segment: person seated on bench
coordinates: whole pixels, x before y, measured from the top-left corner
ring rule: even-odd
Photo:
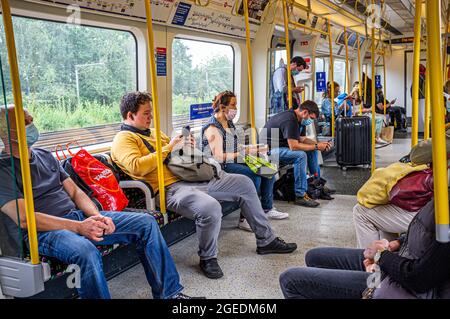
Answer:
[[[297,249],[296,243],[286,243],[274,234],[262,207],[255,188],[251,180],[247,176],[236,174],[228,174],[220,169],[218,178],[214,178],[208,182],[190,182],[180,181],[164,164],[163,169],[166,194],[167,209],[175,212],[185,217],[195,220],[199,244],[200,268],[207,277],[214,279],[222,277],[223,273],[217,261],[218,249],[218,236],[220,231],[222,215],[222,208],[218,201],[227,201],[238,202],[242,212],[256,236],[258,254],[279,253],[290,253]],[[156,134],[154,129],[149,129],[153,117],[151,104],[152,98],[150,94],[145,92],[131,92],[123,96],[120,105],[120,110],[123,120],[121,131],[114,138],[111,150],[112,159],[123,171],[134,179],[147,181],[156,193],[158,190],[157,156],[154,150],[156,146]],[[182,136],[176,136],[170,140],[168,136],[162,133],[161,137],[163,159],[167,158],[170,153],[180,148],[185,141]],[[195,141],[191,136],[191,145]],[[146,144],[154,149],[147,148]]]
[[[327,82],[327,87],[326,91],[323,95],[323,98],[321,106],[321,110],[326,122],[331,124],[332,118],[332,113],[331,92],[331,82]],[[339,95],[340,91],[340,87],[338,83],[334,81],[334,96],[335,98]],[[336,112],[337,107],[338,109],[336,102],[334,102],[335,114]]]
[[[294,164],[295,193],[296,195],[295,204],[308,207],[318,207],[319,203],[311,199],[307,194],[307,156],[306,152],[322,151],[327,150],[332,146],[327,142],[316,142],[304,137],[300,137],[300,124],[306,125],[319,116],[319,109],[315,102],[307,100],[297,108],[288,110],[275,115],[268,121],[262,130],[260,136],[260,141],[269,144],[271,161],[284,165]],[[312,171],[312,175],[315,173],[316,167]]]
[[[212,105],[214,112],[209,121],[202,128],[202,141],[203,151],[213,156],[221,165],[225,172],[245,175],[251,179],[254,184],[256,189],[260,196],[262,208],[269,218],[276,219],[284,219],[289,217],[288,213],[279,212],[273,205],[273,189],[275,178],[268,178],[262,177],[253,172],[244,162],[240,150],[243,146],[238,144],[238,135],[233,120],[237,112],[237,100],[235,94],[230,91],[225,91],[218,94],[215,98]],[[267,152],[267,148],[264,149],[250,144],[246,150],[251,154],[256,155],[260,152]],[[241,215],[238,227],[251,232],[251,229],[244,217]]]
[[[79,265],[81,282],[77,292],[82,299],[111,299],[102,264],[102,257],[96,245],[135,244],[154,298],[191,299],[183,294],[178,272],[156,221],[150,214],[99,211],[90,199],[71,179],[50,152],[43,149],[30,147],[38,140],[39,132],[28,124],[26,129],[35,211],[39,254],[56,258],[67,264]],[[0,109],[0,137],[6,147],[0,157],[0,210],[23,229],[27,228],[17,133],[14,106]],[[25,120],[31,125],[32,119],[28,113]],[[7,118],[10,129],[10,140],[8,136]],[[14,171],[11,167],[11,156],[13,156]],[[24,240],[28,243],[28,237],[25,233]],[[17,215],[16,203],[19,211]]]
[[[403,107],[395,106],[396,98],[391,101],[386,100],[386,114],[390,114],[389,115],[391,119],[390,123],[394,123],[394,119],[397,124],[395,129],[401,132],[407,132],[402,126],[402,114],[405,114],[406,110]],[[380,114],[384,114],[384,98],[383,87],[381,86],[377,89],[376,96],[376,113]]]

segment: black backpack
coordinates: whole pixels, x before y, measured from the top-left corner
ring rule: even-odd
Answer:
[[[287,201],[295,201],[296,195],[295,197],[294,183],[295,185],[294,172],[294,168],[289,168],[286,173],[279,178],[274,184],[274,199],[278,200]]]

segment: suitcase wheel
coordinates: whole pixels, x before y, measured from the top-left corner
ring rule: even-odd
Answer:
[[[347,167],[345,166],[341,166],[341,169],[344,171],[348,170],[347,169]]]

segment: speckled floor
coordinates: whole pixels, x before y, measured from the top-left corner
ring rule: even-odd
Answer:
[[[205,296],[209,298],[282,298],[278,280],[280,274],[287,268],[304,265],[304,255],[307,250],[319,246],[355,247],[355,236],[352,218],[352,208],[356,202],[356,190],[369,178],[370,170],[360,168],[350,169],[344,172],[331,163],[325,162],[322,174],[329,180],[330,185],[337,189],[338,193],[333,201],[321,201],[319,208],[305,208],[282,202],[275,202],[277,208],[290,214],[289,219],[270,222],[277,234],[287,241],[298,243],[298,251],[288,255],[257,255],[255,240],[252,233],[237,229],[238,212],[231,214],[223,219],[219,242],[220,246],[219,261],[225,276],[217,280],[208,279],[202,275],[198,266],[197,248],[199,243],[195,234],[170,248],[187,294]],[[113,298],[151,298],[151,293],[144,274],[142,266],[138,265],[108,282]],[[409,152],[410,139],[396,139],[392,145],[377,150],[377,167],[388,165]]]

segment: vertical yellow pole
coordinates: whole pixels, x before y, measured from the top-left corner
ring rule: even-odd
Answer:
[[[426,0],[426,9],[427,33],[429,55],[429,75],[431,96],[432,116],[432,153],[433,165],[435,209],[436,223],[436,240],[444,243],[449,242],[449,222],[448,187],[447,159],[446,142],[443,101],[442,96],[441,55],[440,21],[439,17],[440,13],[440,0]]]
[[[283,4],[284,26],[285,31],[286,47],[286,53],[287,59],[286,63],[287,67],[288,97],[288,101],[289,109],[292,109],[292,93],[291,72],[290,68],[291,56],[290,48],[289,35],[289,30],[288,15],[287,0],[283,0]]]
[[[350,92],[350,79],[349,60],[348,43],[348,39],[347,30],[345,26],[344,29],[344,40],[345,44],[346,62],[346,86],[347,86],[345,91],[348,92]]]
[[[371,34],[371,65],[372,71],[371,69],[372,81],[372,89],[371,87],[372,97],[372,128],[372,151],[371,155],[372,155],[371,171],[372,175],[376,167],[375,156],[375,147],[376,121],[375,102],[376,104],[375,95],[375,40],[375,29],[376,28],[372,27]]]
[[[412,99],[412,124],[411,145],[412,147],[416,145],[418,141],[418,128],[419,118],[418,120],[419,112],[419,76],[420,54],[420,49],[421,45],[420,41],[421,37],[421,0],[415,0],[415,13],[414,36],[414,46],[413,69]],[[436,18],[440,16],[434,17]]]
[[[426,78],[425,87],[426,85],[425,99],[424,130],[424,140],[426,140],[430,138],[430,109],[431,105],[430,88],[430,72],[429,67],[427,67],[425,80]],[[430,64],[429,53],[429,44],[427,44],[427,66],[431,65]]]
[[[8,0],[1,0],[3,20],[5,31],[5,36],[10,68],[13,95],[15,107],[16,124],[19,146],[20,163],[25,203],[25,208],[27,224],[27,230],[29,239],[31,263],[35,265],[39,263],[39,259],[37,233],[34,203],[32,185],[30,173],[29,154],[26,138],[25,119],[23,108],[21,90],[20,80],[14,33],[10,8]]]
[[[251,138],[252,144],[256,144],[255,118],[254,101],[253,77],[252,76],[252,55],[251,46],[250,29],[248,11],[248,0],[243,0],[244,14],[245,19],[246,35],[247,59],[247,67],[249,91],[249,104],[251,127]],[[288,74],[288,80],[290,83],[290,74]]]
[[[381,45],[382,49],[383,57],[382,55],[383,65],[383,92],[384,98],[383,102],[384,109],[383,113],[385,117],[386,113],[386,77],[385,58],[385,54],[384,47],[382,41],[381,35],[381,31],[380,29],[379,36],[379,41]]]
[[[331,89],[331,101],[332,121],[331,126],[332,134],[333,139],[335,136],[335,120],[334,97],[335,99],[334,92],[334,66],[333,59],[332,40],[332,36],[331,25],[329,20],[327,20],[328,28],[328,32],[329,48],[330,52],[329,61],[329,78]]]
[[[160,205],[161,213],[166,214],[165,188],[164,183],[164,178],[162,154],[160,119],[160,113],[158,100],[157,79],[156,67],[155,60],[154,37],[152,25],[152,13],[150,0],[145,0],[146,19],[148,40],[148,52],[150,64],[151,85],[152,89],[153,106],[154,122],[156,134],[156,146],[157,160],[158,182],[160,201]]]
[[[367,85],[368,71],[368,66],[366,63],[366,68],[365,68],[366,70],[364,78],[364,103],[367,104],[367,100],[368,96],[367,92],[368,89],[366,85]]]
[[[358,69],[358,73],[359,91],[359,95],[361,99],[359,111],[359,115],[362,115],[362,108],[363,104],[362,97],[362,87],[363,85],[361,81],[361,67],[360,48],[360,38],[358,34],[357,36],[357,49]]]

